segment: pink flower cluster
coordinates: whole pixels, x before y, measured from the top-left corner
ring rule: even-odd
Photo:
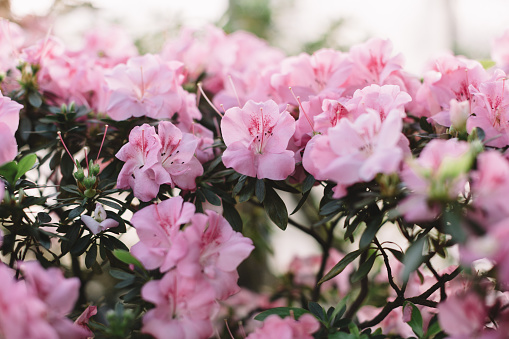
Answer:
[[[0,337],[7,339],[16,339],[20,338],[33,339],[43,338],[47,339],[80,338],[88,338],[91,333],[89,329],[75,324],[65,316],[74,309],[74,305],[78,298],[80,281],[76,278],[65,279],[60,269],[54,268],[44,270],[38,262],[24,262],[19,265],[25,280],[16,281],[14,277],[15,272],[5,265],[0,264],[0,280],[3,284],[0,293]]]
[[[186,202],[179,196],[145,208],[135,213],[131,221],[137,231],[140,241],[132,247],[132,252],[147,269],[158,269],[165,274],[162,279],[149,282],[142,288],[142,297],[156,306],[144,316],[143,331],[151,334],[158,338],[168,338],[168,333],[172,333],[172,338],[208,338],[212,333],[212,317],[218,306],[215,300],[223,300],[240,290],[237,284],[238,274],[236,270],[239,264],[248,257],[253,248],[251,240],[234,231],[225,218],[209,210],[205,214],[195,213],[195,206]]]
[[[277,315],[272,315],[266,318],[263,323],[263,326],[246,337],[246,339],[311,339],[313,338],[312,334],[317,331],[320,327],[318,320],[313,316],[309,314],[304,314],[297,320],[291,317],[282,318]]]
[[[198,138],[189,133],[184,133],[169,121],[161,121],[158,125],[157,134],[154,127],[147,124],[133,128],[129,136],[129,142],[122,147],[116,155],[117,158],[125,162],[117,181],[117,188],[132,188],[135,196],[143,201],[148,201],[156,197],[162,184],[166,184],[186,190],[196,189],[196,178],[203,174],[203,168],[198,159],[194,156],[198,143]]]

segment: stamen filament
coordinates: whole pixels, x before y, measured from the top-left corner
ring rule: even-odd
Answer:
[[[105,128],[105,129],[102,141],[100,147],[97,157],[96,161],[98,161],[102,148],[104,143],[108,128],[108,126],[106,123]]]
[[[296,96],[293,91],[291,87],[289,87],[289,89],[291,92],[293,96],[298,103],[300,107],[300,108],[305,116],[313,132],[314,135],[315,133],[314,126],[306,112],[303,107],[302,103],[300,99],[300,96]]]
[[[230,83],[232,87],[238,103],[239,109],[241,106],[241,105],[239,97],[232,79],[231,75],[228,75],[228,78]]]
[[[208,98],[203,90],[201,83],[201,82],[197,84],[199,90],[209,104],[214,110],[222,119],[223,115],[212,103],[209,98]]]
[[[67,153],[70,157],[72,160],[74,164],[75,162],[75,161],[73,157],[68,149],[65,144],[60,131],[57,132],[57,133],[61,141],[61,142],[65,149]]]

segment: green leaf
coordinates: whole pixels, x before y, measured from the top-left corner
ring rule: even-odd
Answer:
[[[42,99],[41,94],[35,91],[31,91],[28,96],[28,100],[31,106],[32,106],[35,108],[39,108],[42,104]]]
[[[11,162],[6,163],[0,167],[0,175],[4,177],[12,186],[14,186],[16,181],[16,176],[18,168],[16,163],[15,161],[11,161]]]
[[[223,215],[225,219],[229,222],[233,229],[234,230],[238,232],[242,232],[243,224],[242,219],[240,215],[233,205],[230,204],[223,201]]]
[[[328,339],[357,339],[357,337],[355,335],[344,332],[336,332],[338,333],[330,334],[328,335]]]
[[[458,206],[451,206],[445,210],[443,214],[442,221],[444,233],[451,235],[453,241],[460,243],[464,243],[467,239],[467,234],[463,228],[462,223],[461,208]]]
[[[242,175],[239,179],[237,183],[234,187],[232,191],[232,196],[236,196],[241,190],[242,189],[247,178],[247,176],[246,175]]]
[[[27,172],[33,168],[37,160],[37,158],[36,154],[32,153],[25,156],[19,161],[17,168],[17,172],[15,177],[15,181],[16,180],[20,178]]]
[[[110,269],[109,274],[116,279],[121,280],[129,279],[133,277],[133,274],[117,269]]]
[[[346,304],[351,294],[347,294],[346,296],[339,301],[335,307],[333,312],[330,317],[330,322],[328,327],[333,326],[336,321],[336,319],[339,315],[339,318],[343,315],[346,310]]]
[[[85,207],[81,206],[79,206],[70,211],[70,212],[68,216],[69,219],[73,219],[79,216],[85,211]]]
[[[266,186],[266,195],[264,201],[264,207],[269,217],[280,229],[284,230],[287,228],[288,220],[288,214],[286,206],[283,201],[275,191],[272,187]]]
[[[265,183],[263,179],[256,179],[255,194],[260,203],[263,203],[263,199],[264,201],[266,191],[265,190]]]
[[[413,331],[417,336],[418,338],[422,338],[424,334],[423,329],[423,319],[421,314],[418,308],[412,303],[408,301],[405,301],[403,308],[403,314],[405,314],[410,307],[411,313],[411,317],[410,321],[407,322],[410,327],[411,327]]]
[[[309,311],[316,317],[321,320],[324,321],[326,320],[326,315],[324,310],[322,306],[321,307],[318,303],[311,301],[308,304]]]
[[[308,192],[305,192],[295,208],[292,212],[291,215],[292,215],[299,211],[302,207],[306,201],[310,194],[310,191],[306,191]]]
[[[382,224],[382,216],[380,215],[375,215],[367,224],[367,225],[366,229],[362,235],[360,240],[359,245],[360,248],[364,248],[368,246],[374,238],[376,234],[380,228]]]
[[[139,268],[143,269],[143,265],[133,256],[127,251],[119,249],[116,249],[112,251],[115,257],[121,261],[127,264],[132,264]]]
[[[421,237],[408,248],[403,259],[404,268],[402,274],[402,278],[404,282],[407,282],[411,273],[417,269],[420,266],[424,259],[422,252],[423,252],[426,237]]]
[[[367,249],[360,249],[355,251],[351,252],[346,255],[319,281],[319,285],[320,284],[333,278],[339,274],[354,260]]]
[[[85,264],[87,268],[91,268],[94,263],[96,262],[97,254],[97,245],[93,243],[86,255],[85,260]]]
[[[208,202],[215,206],[221,206],[221,200],[217,195],[207,188],[203,187],[202,186],[201,192],[202,190],[203,194]]]
[[[436,335],[441,332],[440,324],[439,324],[437,315],[435,315],[430,321],[427,332],[426,331],[425,338],[432,338]]]
[[[309,174],[308,174],[304,180],[302,184],[302,192],[305,193],[311,190],[311,189],[314,185],[315,181],[316,181],[313,175]]]
[[[276,307],[278,308],[273,308],[260,313],[253,318],[256,320],[261,321],[265,320],[268,316],[275,314],[283,318],[287,317],[293,314],[296,320],[297,319],[302,315],[308,313],[310,314],[310,312],[306,310],[301,308],[291,307]]]
[[[372,268],[374,263],[377,256],[375,251],[364,263],[363,263],[359,266],[358,270],[352,275],[351,280],[354,283],[360,280],[366,276],[370,271]]]
[[[255,179],[249,178],[246,185],[242,188],[238,195],[239,197],[239,202],[244,202],[248,201],[252,197],[255,192]]]

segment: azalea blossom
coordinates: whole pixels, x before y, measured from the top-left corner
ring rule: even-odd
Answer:
[[[234,107],[227,110],[221,122],[221,132],[227,148],[223,154],[222,160],[226,167],[235,169],[239,173],[252,177],[265,178],[276,180],[284,180],[294,171],[295,163],[292,151],[287,150],[288,143],[295,130],[295,121],[287,111],[280,112],[277,104],[271,100],[261,103],[257,103],[250,100],[242,108]]]
[[[106,81],[111,92],[107,112],[110,117],[116,120],[123,120],[133,116],[137,117],[146,116],[157,119],[170,118],[181,108],[182,100],[179,90],[184,77],[183,72],[183,64],[176,61],[169,63],[164,63],[157,55],[146,54],[146,55],[129,59],[126,64],[119,64],[112,71],[110,75],[106,76]]]
[[[143,264],[148,269],[155,269],[159,268],[161,272],[165,272],[176,266],[176,262],[184,256],[187,252],[187,243],[178,240],[179,234],[180,226],[190,221],[195,212],[195,206],[188,202],[184,202],[181,196],[177,196],[146,207],[135,213],[130,221],[136,229],[140,241],[133,246],[131,251]]]
[[[318,320],[310,314],[304,314],[297,320],[291,317],[282,318],[275,314],[267,317],[264,321],[262,327],[256,330],[245,339],[311,339],[313,338],[312,334],[317,331],[320,327]]]
[[[213,288],[203,279],[189,278],[179,275],[177,271],[173,270],[165,274],[161,280],[154,280],[150,281],[143,286],[141,293],[143,299],[154,304],[156,307],[148,311],[143,318],[143,323],[142,332],[151,334],[158,339],[174,338],[177,339],[205,339],[210,337],[213,332],[211,316],[217,307],[215,300]]]
[[[361,115],[353,122],[348,119],[341,119],[335,127],[329,128],[327,135],[316,136],[306,148],[303,159],[304,168],[320,180],[331,180],[337,183],[334,198],[340,198],[346,194],[346,187],[358,182],[370,181],[379,173],[389,174],[397,171],[403,158],[403,149],[398,146],[401,138],[402,120],[399,112],[394,111],[382,122],[381,117],[377,112],[371,111]]]
[[[143,201],[148,201],[156,196],[159,190],[159,186],[171,180],[170,176],[162,166],[160,160],[161,141],[156,132],[154,127],[144,123],[144,125],[134,127],[129,136],[129,142],[122,147],[116,155],[117,158],[125,162],[118,176],[117,185],[118,188],[132,188],[135,196]]]
[[[86,226],[88,227],[91,232],[95,235],[105,230],[110,228],[117,227],[119,223],[115,220],[107,217],[106,212],[104,208],[101,203],[96,203],[96,207],[94,213],[94,217],[86,215],[81,215],[81,219]]]

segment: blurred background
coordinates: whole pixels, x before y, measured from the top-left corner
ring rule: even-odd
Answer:
[[[229,32],[241,29],[249,31],[267,40],[273,45],[281,48],[289,55],[305,52],[311,53],[319,48],[326,47],[347,50],[353,45],[374,37],[390,39],[394,46],[394,53],[404,53],[408,72],[420,74],[427,61],[441,53],[449,51],[479,60],[490,59],[491,42],[509,28],[507,17],[509,2],[502,0],[486,0],[482,2],[473,0],[369,0],[349,1],[327,0],[96,0],[0,0],[0,16],[15,21],[41,38],[50,32],[62,38],[68,47],[80,46],[82,34],[91,28],[114,24],[123,27],[137,43],[141,52],[158,52],[165,40],[177,36],[179,29],[184,26],[197,28],[213,23]],[[308,236],[290,227],[285,233],[273,226],[274,257],[273,265],[277,272],[285,269],[295,253],[302,256],[320,252],[318,248]]]
[[[509,27],[507,16],[509,2],[502,0],[392,0],[379,1],[375,0],[344,1],[328,0],[143,0],[0,0],[2,16],[42,27],[51,27],[53,33],[61,37],[69,45],[78,44],[80,34],[92,26],[115,23],[126,28],[144,50],[155,52],[165,39],[175,34],[180,26],[200,27],[208,23],[219,25],[229,31],[240,29],[248,30],[282,48],[289,54],[295,54],[301,51],[311,52],[323,46],[344,49],[375,36],[392,39],[395,52],[402,52],[406,58],[407,70],[418,74],[427,60],[439,53],[449,50],[476,59],[489,59],[491,41]]]

